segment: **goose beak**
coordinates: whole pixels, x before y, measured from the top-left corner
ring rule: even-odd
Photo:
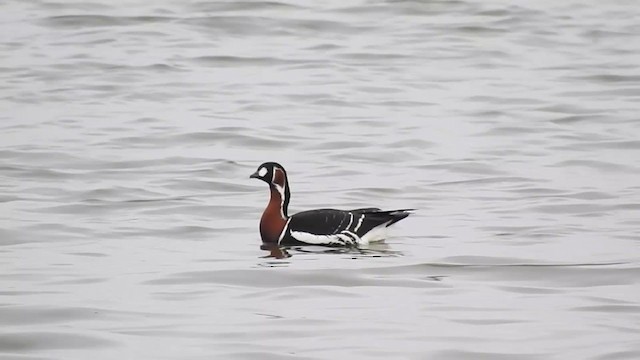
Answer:
[[[250,178],[258,178],[260,177],[257,171],[255,172],[248,177]]]

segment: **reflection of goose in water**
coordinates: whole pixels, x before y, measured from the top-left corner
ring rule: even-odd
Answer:
[[[348,255],[354,258],[369,257],[385,257],[402,256],[401,252],[390,250],[389,246],[385,244],[375,244],[375,246],[364,247],[334,247],[330,248],[315,246],[301,246],[283,247],[273,244],[262,244],[260,249],[269,251],[269,255],[263,256],[265,258],[285,259],[297,254],[302,255],[319,254],[317,255],[329,254]]]
[[[290,190],[285,169],[279,164],[272,162],[262,163],[250,177],[259,179],[266,182],[270,188],[270,200],[261,218],[260,225],[260,233],[264,244],[285,245],[319,245],[336,247],[365,245],[385,239],[387,227],[407,217],[412,209],[406,209],[383,211],[377,208],[363,208],[344,211],[333,209],[320,209],[301,212],[289,217],[287,213],[290,197]]]
[[[268,255],[262,257],[266,258],[271,258],[282,259],[291,257],[286,248],[280,247],[276,244],[264,244],[259,247],[263,250],[267,250],[271,253]]]

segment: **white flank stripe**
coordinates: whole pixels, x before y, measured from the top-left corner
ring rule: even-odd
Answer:
[[[362,214],[359,219],[357,224],[353,231],[355,233],[356,233],[362,224],[363,221],[365,216],[366,215]]]
[[[342,234],[336,234],[337,237],[344,243],[349,243],[354,241],[347,235],[345,234],[340,233]]]
[[[311,244],[321,245],[326,244],[343,244],[344,242],[343,238],[340,237],[340,234],[328,235],[318,235],[304,232],[300,231],[291,231],[290,233],[292,237],[299,241]],[[346,236],[345,234],[341,236]]]
[[[350,218],[348,225],[344,228],[346,229],[350,229],[349,228],[351,225],[353,221],[353,213],[349,212]]]
[[[360,243],[361,239],[358,235],[353,232],[346,230],[345,230],[341,233],[347,234],[353,237],[353,240],[350,241],[357,243]]]
[[[290,233],[292,237],[299,241],[309,244],[319,245],[336,244],[347,245],[366,244],[368,243],[363,241],[357,234],[349,231],[344,231],[340,233],[331,235],[320,235],[299,231],[291,231]]]

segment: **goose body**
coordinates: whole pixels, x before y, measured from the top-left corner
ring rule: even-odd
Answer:
[[[259,179],[268,183],[270,190],[270,200],[261,218],[260,225],[260,231],[263,243],[267,245],[313,245],[336,246],[354,246],[367,244],[371,242],[384,240],[387,227],[407,217],[411,209],[384,211],[378,208],[363,208],[350,210],[320,209],[305,211],[289,216],[287,212],[290,198],[290,190],[286,171],[280,164],[272,162],[265,162],[249,177]]]

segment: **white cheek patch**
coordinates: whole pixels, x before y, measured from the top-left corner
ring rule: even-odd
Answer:
[[[263,167],[259,169],[258,174],[260,177],[264,177],[267,174],[268,170],[264,167]]]

